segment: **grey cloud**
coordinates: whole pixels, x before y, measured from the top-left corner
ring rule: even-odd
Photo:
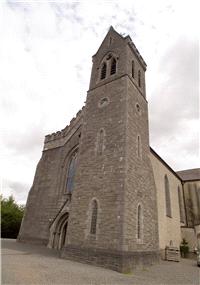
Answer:
[[[75,3],[57,3],[53,2],[55,3],[50,3],[50,4],[53,9],[55,13],[58,18],[66,18],[66,19],[74,22],[83,23],[83,19],[80,15],[78,11],[80,5],[81,4],[77,2]]]
[[[42,129],[42,123],[41,126],[36,126],[31,128],[31,127],[27,128],[25,133],[18,132],[14,133],[5,133],[3,137],[2,138],[2,142],[6,149],[8,149],[14,154],[18,154],[18,155],[22,154],[27,156],[32,155],[40,150],[42,151],[42,146],[44,138],[44,132]]]
[[[178,41],[176,45],[171,48],[161,61],[161,67],[160,72],[166,73],[169,77],[165,87],[169,92],[165,95],[169,95],[171,99],[171,108],[175,102],[183,112],[184,118],[187,116],[189,118],[197,118],[198,114],[198,72],[199,52],[198,41],[190,41],[184,37]]]
[[[184,128],[184,124],[185,120],[198,119],[198,67],[198,42],[191,42],[185,39],[180,39],[163,57],[160,63],[160,68],[159,72],[161,72],[165,78],[165,82],[156,89],[152,95],[150,106],[150,123],[152,135],[154,137],[170,136],[178,132],[179,128]]]
[[[20,1],[12,0],[7,0],[6,3],[9,8],[13,10],[24,12],[29,12],[31,10],[31,6],[30,3]]]
[[[19,202],[25,204],[25,202],[27,198],[27,194],[29,190],[30,186],[27,184],[22,183],[14,181],[6,181],[7,186],[12,189],[12,194],[17,201],[21,201]]]
[[[25,205],[29,189],[30,189],[30,185],[16,181],[9,180],[7,179],[8,180],[3,180],[3,190],[2,188],[3,196],[8,198],[8,193],[10,193],[9,195],[12,195],[19,205],[20,204]]]
[[[170,149],[174,156],[174,166],[180,168],[180,166],[176,160],[177,159],[183,162],[182,155],[190,156],[197,160],[199,140],[197,130],[194,129],[199,118],[198,99],[198,62],[199,58],[198,51],[198,43],[184,38],[181,38],[164,54],[162,59],[161,59],[159,72],[163,74],[164,80],[162,85],[158,81],[158,86],[152,94],[149,106],[150,114],[150,131],[151,145],[155,150],[160,149],[164,152],[161,155],[169,158],[170,154],[166,154]],[[188,161],[188,167],[191,167],[191,161]],[[187,163],[186,160],[184,163],[186,168]]]
[[[196,156],[196,158],[199,154],[198,152],[199,148],[199,144],[197,134],[196,135],[196,140],[195,138],[195,137],[194,137],[189,140],[188,140],[182,144],[185,152],[190,155]]]

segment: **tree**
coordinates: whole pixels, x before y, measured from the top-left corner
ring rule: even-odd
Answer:
[[[3,198],[3,196],[1,196],[1,237],[4,238],[17,238],[24,212],[24,206],[18,205],[15,201],[12,195],[8,198]]]

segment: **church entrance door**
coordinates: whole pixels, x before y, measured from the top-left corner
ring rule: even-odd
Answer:
[[[62,215],[58,221],[56,227],[55,227],[53,243],[53,248],[60,250],[65,244],[66,236],[67,232],[68,218],[68,213],[66,213]]]

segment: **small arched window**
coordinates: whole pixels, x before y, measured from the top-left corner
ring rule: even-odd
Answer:
[[[111,62],[111,66],[110,75],[112,75],[116,73],[116,59],[114,58],[112,58]]]
[[[138,74],[138,86],[141,87],[141,71],[139,69]]]
[[[101,79],[105,79],[106,77],[107,66],[105,62],[104,62],[101,69]]]
[[[137,208],[137,239],[140,240],[142,239],[143,223],[142,210],[142,208],[140,204],[139,204]]]
[[[97,154],[101,155],[103,154],[104,146],[104,141],[105,133],[103,129],[101,129],[98,134],[97,137]]]
[[[74,180],[76,168],[77,160],[77,149],[72,155],[70,160],[68,168],[67,183],[67,191],[68,193],[72,193],[74,184]]]
[[[180,219],[181,222],[184,222],[184,217],[183,206],[183,202],[180,188],[178,185],[178,195],[179,205]]]
[[[133,59],[132,61],[132,76],[134,79],[135,75],[135,63]]]
[[[95,235],[96,233],[97,221],[98,207],[97,202],[98,201],[94,200],[92,202],[92,207],[91,222],[90,233]]]
[[[165,190],[165,194],[166,210],[166,215],[169,217],[173,216],[171,214],[171,205],[170,194],[169,183],[167,175],[166,174],[164,178]]]

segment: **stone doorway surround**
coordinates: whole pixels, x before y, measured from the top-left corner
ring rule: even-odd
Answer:
[[[69,214],[69,209],[67,206],[62,209],[62,210],[56,217],[50,226],[50,232],[49,241],[47,247],[59,250],[61,250],[65,243],[67,233],[67,229]]]

